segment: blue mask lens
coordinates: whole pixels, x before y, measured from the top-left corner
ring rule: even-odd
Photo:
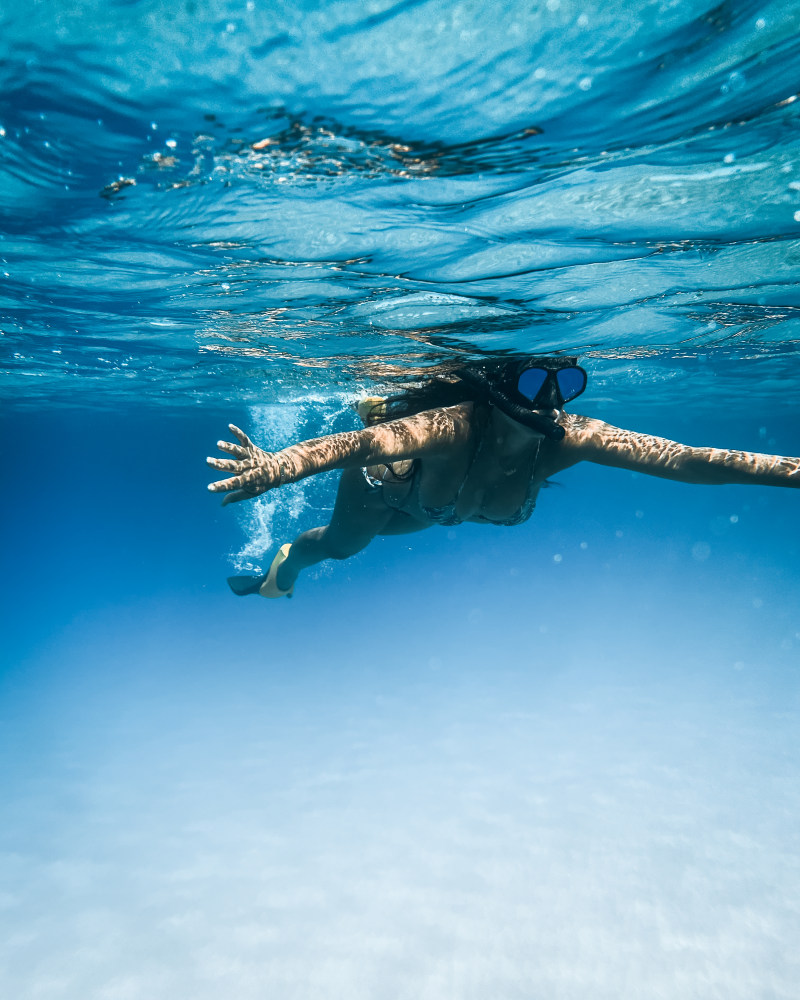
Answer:
[[[565,402],[572,400],[582,393],[586,387],[586,374],[581,368],[575,367],[562,368],[556,372],[556,378],[559,390],[564,401]]]
[[[540,368],[528,368],[522,372],[519,378],[517,386],[519,393],[532,402],[539,393],[544,385],[548,375],[547,370]]]

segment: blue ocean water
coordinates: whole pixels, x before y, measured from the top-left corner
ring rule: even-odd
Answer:
[[[232,420],[267,448],[357,426],[351,404],[360,396],[487,352],[577,352],[590,377],[577,411],[690,443],[798,455],[798,263],[800,259],[800,4],[781,2],[354,2],[5,2],[0,7],[0,309],[5,580],[0,719],[0,997],[64,1000],[321,998],[651,998],[796,1000],[798,994],[800,541],[795,490],[688,486],[589,465],[564,472],[523,527],[462,526],[376,541],[358,557],[304,574],[291,601],[235,600],[224,576],[267,564],[277,544],[326,519],[334,500],[335,474],[221,510],[204,459]]]

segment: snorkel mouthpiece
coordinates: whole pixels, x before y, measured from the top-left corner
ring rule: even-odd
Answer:
[[[555,441],[563,440],[565,434],[565,429],[559,425],[551,418],[542,415],[526,408],[515,402],[499,389],[492,388],[488,394],[489,400],[501,410],[513,419]]]
[[[459,377],[468,384],[480,389],[488,401],[514,420],[554,441],[562,440],[566,434],[564,428],[558,425],[553,419],[534,412],[511,399],[501,388],[484,374],[471,371],[464,371],[459,373]]]

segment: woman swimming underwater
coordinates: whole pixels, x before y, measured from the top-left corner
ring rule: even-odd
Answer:
[[[293,543],[282,545],[265,576],[229,577],[230,588],[239,595],[256,594],[269,598],[291,596],[299,572],[325,559],[345,559],[364,549],[374,537],[418,531],[436,524],[452,526],[464,521],[512,526],[529,519],[539,491],[548,478],[583,460],[688,483],[705,484],[756,484],[800,488],[800,459],[688,445],[615,427],[599,420],[564,412],[563,406],[585,390],[586,374],[573,357],[530,357],[477,364],[461,370],[449,379],[436,378],[394,397],[366,399],[358,406],[365,428],[302,442],[271,454],[260,449],[237,427],[229,425],[239,443],[219,442],[218,447],[232,458],[207,458],[208,464],[232,477],[209,484],[209,491],[228,493],[222,504],[253,498],[270,489],[333,469],[343,470],[330,523],[301,533]]]

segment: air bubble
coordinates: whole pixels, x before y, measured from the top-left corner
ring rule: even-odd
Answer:
[[[746,78],[740,71],[734,71],[729,74],[725,83],[720,87],[720,91],[724,94],[731,92],[737,92],[743,90],[746,86]]]
[[[563,559],[563,558],[562,554],[558,553],[553,555],[553,561],[556,563],[561,563]]]
[[[724,164],[732,164],[736,158],[734,153],[727,153],[723,159]]]
[[[581,90],[585,92],[591,89],[592,85],[592,78],[587,76],[582,78],[579,82],[578,85]]]
[[[756,30],[763,30],[766,26],[766,21],[762,18],[758,18],[755,23]]]
[[[793,217],[795,222],[800,222],[800,210],[796,211],[795,210]]]
[[[692,548],[692,557],[699,562],[703,562],[707,560],[711,553],[711,548],[709,544],[705,542],[697,542]]]

